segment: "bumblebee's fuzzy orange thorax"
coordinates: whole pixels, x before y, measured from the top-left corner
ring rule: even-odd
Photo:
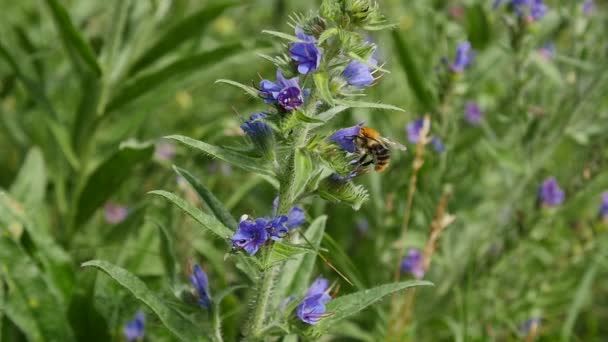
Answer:
[[[374,139],[378,139],[380,137],[380,133],[374,129],[369,127],[362,127],[360,131],[360,134],[366,137]]]

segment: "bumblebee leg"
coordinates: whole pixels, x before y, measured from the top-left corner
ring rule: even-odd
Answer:
[[[362,157],[360,158],[356,161],[351,162],[351,164],[359,166],[360,165],[364,162],[366,157],[368,156],[364,154],[364,155],[360,156]]]

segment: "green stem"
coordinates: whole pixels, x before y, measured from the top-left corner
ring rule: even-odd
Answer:
[[[264,273],[262,281],[258,291],[258,296],[255,304],[255,308],[253,314],[250,336],[256,338],[260,338],[263,331],[266,318],[266,314],[270,297],[274,283],[275,274],[277,268],[274,266],[270,266]],[[266,248],[263,252],[264,252],[263,260],[265,261],[268,257],[270,253],[270,248]]]

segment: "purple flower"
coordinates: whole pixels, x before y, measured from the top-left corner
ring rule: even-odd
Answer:
[[[602,219],[607,220],[608,220],[608,191],[607,191],[602,194],[602,201],[599,210],[599,215]]]
[[[542,184],[539,189],[538,195],[541,202],[545,205],[551,207],[557,206],[563,203],[565,199],[565,194],[563,190],[559,186],[555,177],[548,177]]]
[[[331,300],[331,296],[328,295],[329,281],[321,276],[316,279],[308,290],[303,300],[297,305],[296,312],[297,316],[304,322],[311,325],[317,324],[319,320],[325,316],[326,310],[325,304]]]
[[[276,241],[284,237],[287,233],[289,229],[286,225],[288,219],[286,215],[281,215],[270,220],[266,220],[266,224],[265,228],[271,239]]]
[[[406,128],[408,139],[411,143],[415,144],[419,141],[420,137],[421,130],[423,129],[424,125],[424,120],[423,118],[419,118],[407,125]]]
[[[316,39],[312,36],[306,35],[300,27],[296,27],[295,31],[298,38],[304,42],[291,43],[290,54],[292,59],[296,61],[298,72],[302,74],[307,74],[317,70],[321,62],[322,52],[316,45]]]
[[[536,333],[535,332],[538,328],[541,322],[541,318],[539,317],[532,317],[524,322],[520,327],[520,331],[523,336],[527,336],[532,333]]]
[[[582,10],[585,15],[590,15],[594,11],[596,6],[594,0],[586,0],[582,5]]]
[[[532,19],[537,20],[541,19],[545,15],[549,8],[544,4],[542,0],[510,0],[509,2],[517,16],[522,17],[527,16],[528,12]],[[495,8],[501,4],[503,0],[495,0],[493,6]]]
[[[260,218],[254,221],[250,220],[245,216],[239,223],[239,228],[232,239],[233,247],[236,248],[243,249],[252,256],[259,250],[259,248],[265,244],[269,237],[266,230],[267,220]]]
[[[198,264],[194,264],[193,272],[190,277],[191,282],[197,293],[199,298],[198,302],[200,306],[207,309],[210,307],[211,303],[209,287],[208,279],[206,274]]]
[[[540,20],[546,13],[548,9],[546,5],[544,4],[542,0],[531,0],[532,2],[530,6],[530,13],[533,19],[536,20]]]
[[[252,137],[263,135],[271,134],[271,128],[264,121],[265,118],[267,118],[267,114],[260,112],[251,115],[248,121],[247,121],[241,125],[242,130],[248,135]]]
[[[113,224],[117,224],[125,220],[128,215],[128,208],[124,206],[114,203],[108,202],[104,207],[104,214],[106,222]]]
[[[136,313],[134,320],[129,322],[124,326],[123,333],[127,341],[134,341],[143,338],[144,334],[145,322],[145,316],[143,312],[140,311]]]
[[[552,42],[548,42],[539,49],[539,52],[545,59],[549,60],[553,58],[555,54],[556,49],[555,48],[555,44]]]
[[[464,71],[464,69],[470,66],[473,60],[474,56],[474,52],[471,47],[471,44],[467,41],[466,41],[459,44],[457,48],[455,59],[450,67],[453,72],[459,73]]]
[[[294,206],[290,211],[287,216],[287,220],[285,224],[289,230],[297,227],[301,225],[306,221],[305,216],[304,210],[300,207],[298,206]]]
[[[372,74],[372,68],[368,65],[359,61],[353,60],[347,66],[343,72],[343,76],[346,80],[348,84],[353,86],[360,87],[366,87],[372,84],[375,80]],[[377,65],[377,61],[373,58],[370,57],[369,64],[373,65]]]
[[[156,159],[164,161],[169,161],[173,159],[176,153],[176,149],[174,144],[172,142],[163,140],[156,144],[155,152],[154,154]]]
[[[364,122],[360,122],[360,123],[354,126],[341,129],[338,130],[328,138],[328,140],[337,144],[344,150],[348,152],[353,153],[358,150],[357,146],[355,142],[356,137],[359,136],[360,131],[362,126],[363,126]]]
[[[470,101],[466,103],[465,108],[465,120],[469,123],[473,125],[478,125],[483,117],[484,114],[481,109],[478,105],[477,103]]]
[[[304,95],[306,95],[299,86],[298,81],[298,77],[287,79],[285,78],[280,70],[277,70],[277,81],[274,83],[268,80],[261,80],[259,87],[260,95],[266,103],[277,103],[284,109],[288,111],[294,110],[302,105],[304,101]]]
[[[433,136],[431,140],[431,144],[432,144],[436,152],[441,153],[445,151],[445,147],[441,139],[442,138],[436,137],[438,136]]]
[[[401,271],[411,273],[415,278],[419,279],[423,278],[425,273],[423,256],[420,250],[412,247],[409,251],[407,256],[402,260],[401,265]]]

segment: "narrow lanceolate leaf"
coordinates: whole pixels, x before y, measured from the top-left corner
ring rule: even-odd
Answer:
[[[46,0],[54,21],[60,33],[62,39],[66,48],[72,50],[78,54],[89,68],[98,76],[102,73],[101,69],[94,54],[93,50],[86,40],[82,36],[78,31],[65,8],[60,4],[58,0]]]
[[[145,283],[133,274],[122,268],[102,260],[92,260],[82,264],[82,267],[93,267],[102,271],[108,275],[119,284],[130,292],[139,300],[151,309],[158,317],[163,324],[177,337],[183,341],[190,341],[209,340],[205,334],[197,333],[199,329],[189,321],[183,318],[176,312],[169,307],[148,288]]]
[[[317,253],[308,253],[295,256],[292,260],[287,261],[281,270],[277,283],[274,290],[274,297],[275,305],[285,298],[291,295],[298,295],[304,293],[304,290],[309,286],[317,255]],[[315,250],[319,249],[324,232],[327,216],[320,216],[313,221],[307,229],[304,235],[306,241],[310,243],[309,247]]]
[[[313,163],[310,156],[308,154],[304,149],[299,149],[295,151],[294,165],[294,169],[292,189],[294,198],[296,198],[305,190],[308,183],[313,173]]]
[[[404,70],[411,90],[425,109],[429,110],[433,108],[435,102],[431,91],[422,73],[415,60],[414,52],[399,31],[393,30],[391,34],[396,50],[399,62]]]
[[[236,230],[238,225],[236,221],[221,201],[219,201],[211,191],[201,183],[190,173],[187,170],[174,166],[173,167],[177,174],[181,176],[193,187],[200,197],[207,205],[219,221],[225,226],[234,231]]]
[[[116,92],[116,96],[112,98],[107,107],[108,111],[116,110],[128,104],[154,89],[162,85],[171,79],[177,78],[200,70],[204,67],[212,65],[216,63],[224,61],[229,57],[242,50],[243,50],[243,45],[238,43],[221,46],[213,50],[191,55],[178,59],[171,63],[158,69],[143,73],[137,76]]]
[[[47,183],[47,176],[43,156],[39,148],[33,147],[28,153],[21,167],[16,179],[11,186],[10,192],[14,198],[22,203],[26,208],[37,209],[39,205],[43,205]]]
[[[130,144],[121,147],[117,152],[104,162],[92,173],[83,189],[79,198],[76,220],[76,224],[81,224],[88,220],[95,210],[105,203],[106,201],[129,176],[137,165],[149,160],[152,156],[154,151],[154,146],[150,144],[140,145],[134,145]]]
[[[389,110],[405,112],[405,110],[401,108],[391,105],[381,103],[367,102],[360,101],[342,100],[336,100],[335,103],[339,105],[345,106],[351,108],[355,108],[376,109]]]
[[[178,135],[165,136],[165,138],[175,140],[194,148],[206,154],[224,161],[247,171],[269,176],[274,176],[274,173],[271,168],[260,159],[254,158],[238,152],[229,150],[218,146],[213,145],[187,137]]]
[[[594,261],[591,264],[587,269],[575,293],[568,311],[565,323],[562,327],[562,331],[561,332],[563,341],[568,341],[572,339],[572,334],[574,330],[577,318],[584,306],[586,301],[592,296],[594,282],[600,263],[599,263],[599,258]]]
[[[220,83],[227,84],[232,86],[243,90],[252,97],[257,98],[259,97],[259,93],[258,90],[253,87],[245,85],[241,83],[235,81],[224,79],[219,79],[214,82],[216,83]]]
[[[487,17],[484,7],[481,3],[477,3],[466,8],[466,24],[467,36],[474,48],[480,50],[485,48],[490,41],[491,35],[491,26]]]
[[[332,107],[327,110],[320,113],[316,115],[316,118],[322,121],[322,122],[326,122],[330,120],[338,114],[350,107],[343,105],[337,105],[339,106]],[[317,126],[319,125],[315,125],[313,126]]]
[[[308,253],[315,253],[317,252],[313,249],[304,245],[297,245],[281,242],[275,242],[272,247],[270,254],[264,266],[266,268],[291,259],[298,255]]]
[[[434,285],[430,282],[426,281],[413,280],[409,281],[386,284],[347,295],[339,297],[330,301],[326,305],[328,316],[320,320],[318,324],[307,329],[307,334],[317,337],[321,335],[331,327],[337,323],[349,317],[358,313],[369,306],[379,301],[387,296],[412,287],[423,286],[429,286]]]
[[[167,54],[173,51],[180,45],[188,40],[202,36],[207,26],[225,10],[240,3],[239,1],[214,1],[204,8],[185,18],[169,29],[147,50],[138,58],[129,71],[129,75],[133,75],[142,69],[155,62]]]
[[[329,79],[327,73],[319,71],[313,74],[314,82],[319,94],[324,101],[333,106],[334,101],[331,92],[329,88]]]
[[[0,236],[0,275],[8,286],[7,298],[0,307],[0,311],[4,312],[11,321],[32,341],[74,341],[74,336],[67,319],[66,303],[61,303],[58,295],[54,292],[45,279],[43,274],[34,261],[17,243],[7,236]]]
[[[209,215],[172,193],[160,190],[155,190],[148,193],[161,196],[170,201],[202,225],[205,229],[223,239],[229,239],[235,233],[225,226],[213,216]]]

